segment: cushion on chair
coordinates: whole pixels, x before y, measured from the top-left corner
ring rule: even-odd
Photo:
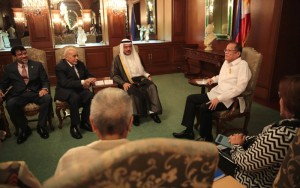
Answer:
[[[44,183],[44,187],[100,187],[104,188],[113,187],[211,187],[212,182],[219,158],[217,149],[214,144],[206,142],[198,142],[185,140],[162,138],[152,138],[129,142],[106,152],[100,156],[88,162],[74,164],[71,169],[49,179]]]
[[[56,45],[63,44],[63,41],[61,37],[59,36],[54,36],[55,44]]]
[[[76,39],[75,34],[66,34],[68,35],[64,35],[63,43],[66,44],[76,44]]]
[[[30,37],[28,36],[23,37],[21,38],[21,42],[23,46],[31,46],[30,39]]]
[[[69,107],[69,106],[68,102],[64,101],[56,100],[55,103],[57,108],[61,108],[65,109]]]
[[[28,103],[24,108],[25,115],[28,116],[33,116],[39,113],[39,109],[40,109],[39,105],[38,105],[34,103]]]
[[[87,35],[87,39],[86,43],[96,43],[96,35],[90,34]]]
[[[0,163],[0,187],[4,186],[5,187],[28,187],[37,188],[42,187],[38,179],[31,173],[26,164],[24,161],[11,161],[9,162],[4,162]]]
[[[229,118],[229,116],[236,115],[240,114],[240,113],[239,109],[236,109],[233,111],[226,110],[222,111],[217,111],[213,113],[213,116],[216,117],[224,119]]]

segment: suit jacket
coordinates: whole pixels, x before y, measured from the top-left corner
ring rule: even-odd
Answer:
[[[79,92],[83,90],[85,90],[84,89],[81,83],[81,80],[84,80],[88,78],[94,77],[87,69],[84,64],[84,63],[78,60],[77,65],[75,65],[76,68],[79,74],[79,78],[77,75],[75,71],[68,63],[65,59],[63,59],[56,65],[55,69],[57,81],[56,91],[55,96],[55,100],[67,100],[72,93],[75,92]]]
[[[27,85],[25,83],[22,76],[21,75],[18,70],[18,63],[14,62],[5,66],[3,78],[2,82],[0,84],[0,90],[4,91],[10,86],[12,86],[12,89],[7,93],[6,98],[8,98],[21,95],[24,91],[28,89],[32,91],[32,92],[36,92],[38,93],[42,88],[46,88],[50,91],[50,85],[48,77],[43,66],[40,62],[29,60],[28,63],[28,69],[29,81]]]

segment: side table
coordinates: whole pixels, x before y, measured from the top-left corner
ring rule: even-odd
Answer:
[[[205,88],[208,87],[207,82],[206,80],[209,78],[204,77],[206,78],[198,78],[190,79],[188,80],[189,84],[196,86],[201,87],[201,92],[202,94],[205,93]]]
[[[117,89],[118,85],[118,84],[110,79],[110,77],[100,77],[102,78],[97,78],[97,83],[98,81],[102,84],[98,85],[93,85],[92,88],[94,94],[95,94],[103,89],[110,87],[116,87]]]

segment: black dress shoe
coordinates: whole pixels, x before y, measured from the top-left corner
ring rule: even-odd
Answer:
[[[194,132],[193,131],[189,131],[185,130],[179,133],[173,133],[173,136],[176,138],[184,138],[193,140],[194,138]]]
[[[49,134],[47,130],[42,126],[38,126],[37,129],[37,131],[41,138],[45,139],[49,138]]]
[[[80,126],[81,129],[84,129],[88,131],[93,132],[92,128],[90,124],[91,123],[85,122],[83,123],[81,123]]]
[[[27,139],[32,133],[31,129],[29,128],[28,128],[24,131],[22,130],[19,135],[17,139],[17,144],[21,144],[25,142]]]
[[[71,136],[76,139],[81,139],[82,137],[82,136],[77,127],[78,126],[72,126],[70,129]]]
[[[140,116],[134,115],[133,119],[133,123],[135,126],[139,126],[140,125],[140,121],[139,117]]]
[[[155,121],[153,122],[160,123],[161,123],[161,121],[159,117],[156,113],[152,113],[151,115],[150,113],[150,117]]]

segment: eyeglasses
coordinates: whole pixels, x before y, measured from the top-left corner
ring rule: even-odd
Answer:
[[[225,54],[227,52],[238,51],[236,50],[232,50],[224,49]]]

